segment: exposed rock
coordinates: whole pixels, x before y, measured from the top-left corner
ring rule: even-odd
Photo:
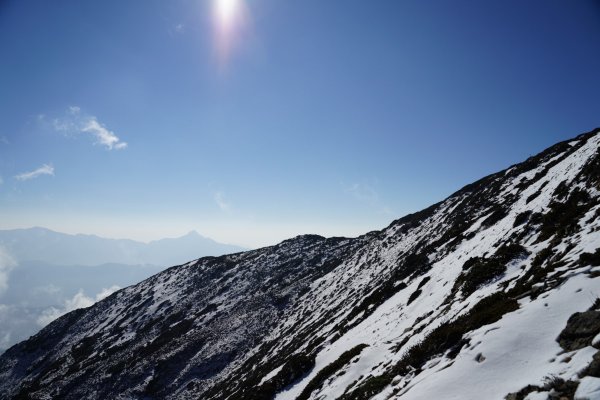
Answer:
[[[600,333],[600,311],[585,311],[587,312],[576,313],[571,316],[567,322],[567,326],[562,331],[557,339],[561,347],[567,351],[577,350],[587,346],[591,346],[593,338]]]

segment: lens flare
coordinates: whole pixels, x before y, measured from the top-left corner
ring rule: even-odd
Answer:
[[[230,60],[232,51],[238,44],[243,33],[247,33],[248,12],[246,8],[243,0],[213,0],[213,21],[215,28],[215,40],[219,63],[222,69],[226,66]]]
[[[219,24],[223,27],[230,27],[234,22],[236,18],[236,14],[240,11],[240,0],[216,0],[215,9]]]

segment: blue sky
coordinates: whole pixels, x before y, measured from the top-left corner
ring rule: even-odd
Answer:
[[[525,1],[385,1],[261,0],[17,1],[0,1],[0,229],[41,226],[72,233],[80,232],[145,240],[181,235],[192,229],[221,241],[253,247],[272,243],[302,233],[351,236],[384,227],[394,219],[437,202],[471,181],[520,161],[550,145],[600,126],[600,1],[529,0]]]

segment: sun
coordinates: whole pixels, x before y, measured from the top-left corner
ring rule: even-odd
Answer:
[[[215,0],[215,6],[216,16],[220,25],[225,28],[231,26],[234,21],[240,12],[241,0]]]
[[[212,0],[212,7],[216,49],[220,66],[223,68],[229,63],[233,50],[239,46],[239,41],[248,33],[249,13],[244,0]]]

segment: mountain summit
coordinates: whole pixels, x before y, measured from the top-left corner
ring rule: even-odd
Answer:
[[[66,314],[28,340],[10,348],[0,359],[0,398],[135,399],[491,399],[599,398],[600,386],[600,230],[600,129],[555,145],[524,162],[470,184],[438,204],[393,222],[387,228],[352,239],[302,235],[271,247],[219,257],[208,257],[166,270],[134,286],[119,291],[91,307]]]

